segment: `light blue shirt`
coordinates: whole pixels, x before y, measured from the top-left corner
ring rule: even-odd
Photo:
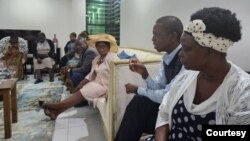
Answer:
[[[148,76],[146,80],[145,79],[146,84],[146,88],[142,87],[138,87],[137,93],[140,95],[146,96],[147,97],[153,101],[160,104],[161,103],[164,96],[169,90],[170,86],[170,83],[166,85],[166,78],[164,68],[163,61],[168,65],[169,65],[171,61],[172,61],[176,54],[181,48],[181,45],[178,46],[178,47],[173,50],[170,54],[167,54],[167,53],[163,56],[159,71],[159,73],[155,79],[154,81],[151,77],[152,76]],[[182,68],[181,70],[183,70]]]

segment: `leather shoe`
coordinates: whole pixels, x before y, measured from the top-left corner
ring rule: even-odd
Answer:
[[[53,82],[54,81],[54,77],[52,78],[50,78],[50,82]]]
[[[41,79],[37,79],[34,83],[34,84],[38,84],[39,83],[44,81]]]

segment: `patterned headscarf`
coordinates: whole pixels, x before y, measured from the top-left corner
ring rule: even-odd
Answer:
[[[222,37],[217,37],[211,33],[204,33],[205,29],[206,31],[206,25],[202,22],[204,21],[197,19],[199,20],[194,20],[189,23],[184,30],[185,31],[189,33],[191,33],[195,40],[198,44],[204,47],[208,47],[223,53],[227,53],[228,48],[233,45],[233,42],[230,40],[226,38]]]

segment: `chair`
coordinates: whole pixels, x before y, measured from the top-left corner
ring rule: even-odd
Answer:
[[[105,135],[108,141],[113,141],[116,134],[118,130],[125,111],[125,109],[127,105],[130,101],[134,95],[133,94],[127,95],[125,89],[124,85],[129,82],[143,86],[144,82],[138,74],[130,71],[128,65],[130,60],[126,59],[117,59],[119,60],[114,60],[111,64],[111,69],[109,79],[109,84],[108,93],[106,98],[99,98],[98,102],[97,103],[97,107],[100,113],[103,124],[103,127]],[[161,60],[162,54],[155,52],[130,48],[121,48],[120,46],[118,53],[124,51],[127,53],[132,55],[135,54],[142,63],[144,63],[148,70],[150,75],[153,77],[157,75],[158,73],[159,68]]]
[[[25,75],[29,74],[33,74],[34,65],[33,62],[33,54],[27,54],[27,57],[25,63],[23,64],[24,72]]]

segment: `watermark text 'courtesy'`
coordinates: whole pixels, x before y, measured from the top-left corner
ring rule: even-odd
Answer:
[[[229,138],[234,140],[241,141],[250,141],[250,125],[203,125],[202,128],[202,140],[205,141],[210,141],[213,139],[229,139]]]

